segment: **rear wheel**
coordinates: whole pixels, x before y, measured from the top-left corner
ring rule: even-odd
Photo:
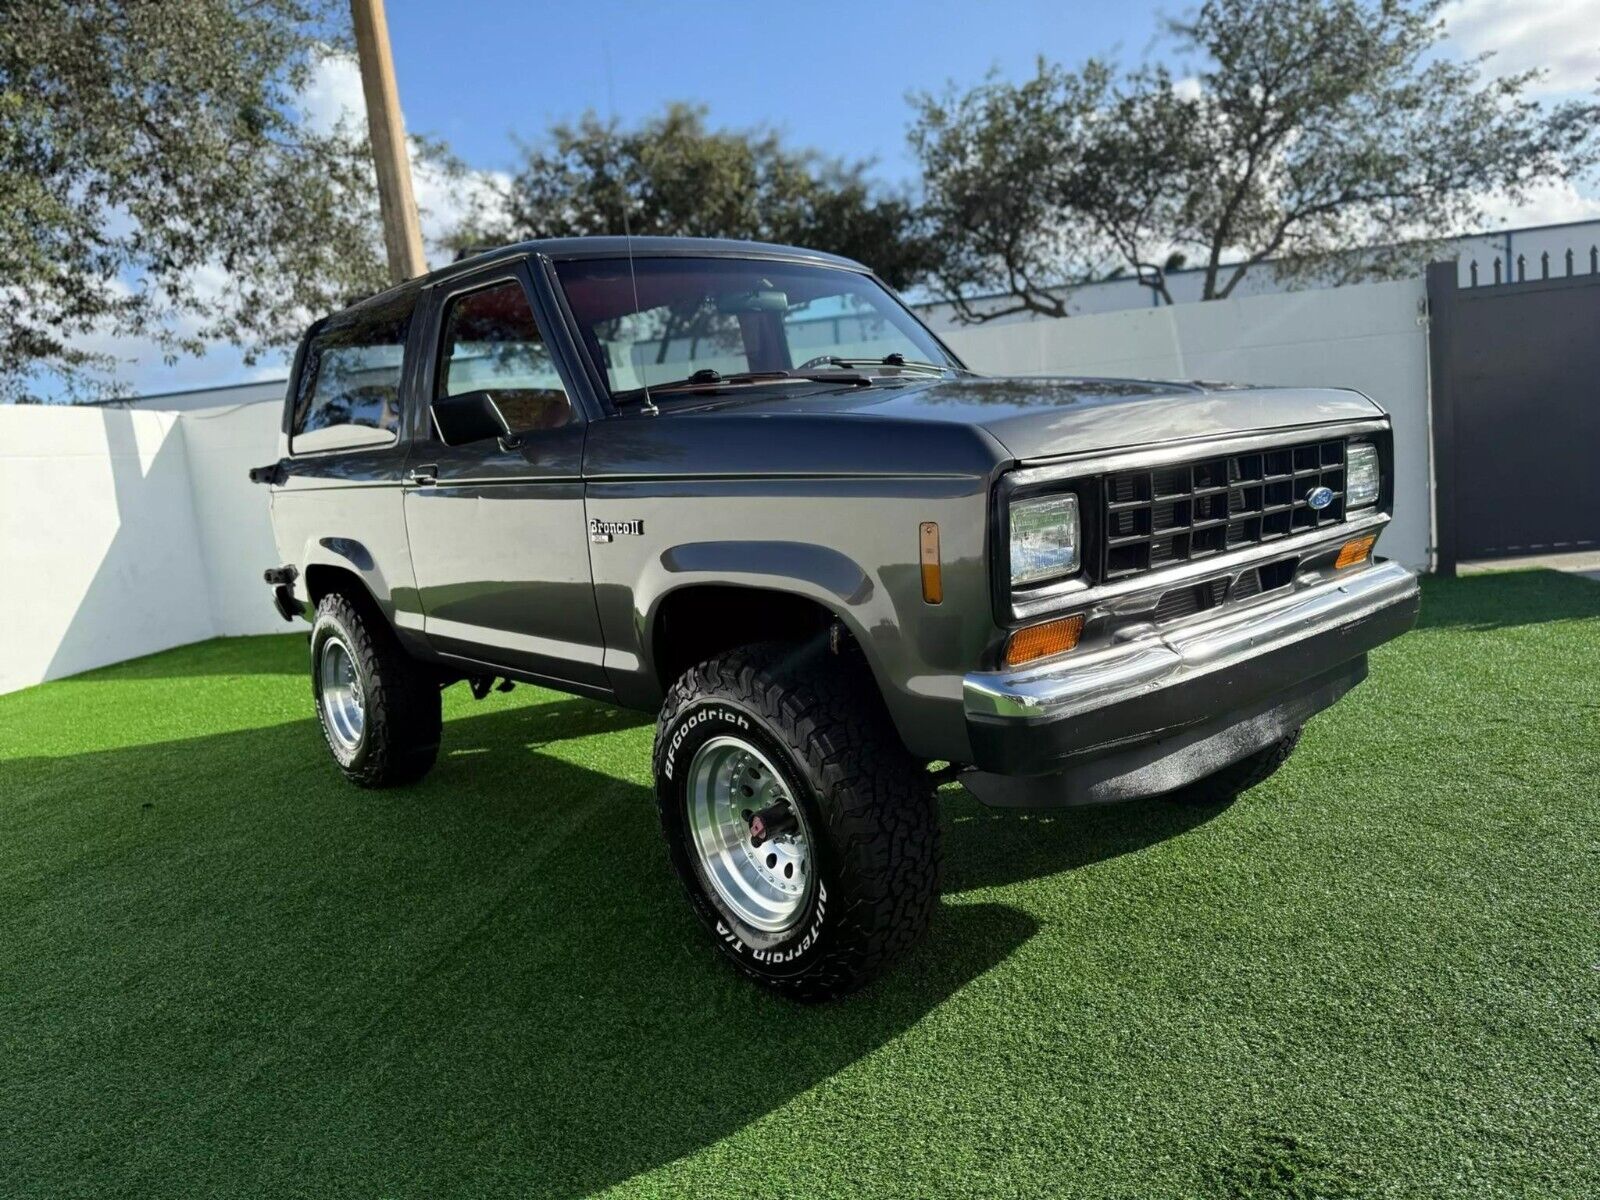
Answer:
[[[330,751],[345,777],[361,787],[388,787],[414,782],[426,775],[436,759],[441,733],[441,706],[438,682],[404,651],[383,617],[367,602],[333,592],[320,600],[311,635],[312,686],[318,717]]]
[[[1303,728],[1297,730],[1262,749],[1174,793],[1174,798],[1187,802],[1206,804],[1224,804],[1269,778],[1286,762],[1298,744]]]
[[[938,898],[938,835],[935,799],[926,774],[901,746],[864,665],[826,652],[771,645],[734,650],[693,668],[670,690],[658,723],[654,758],[659,814],[671,861],[701,922],[737,969],[773,989],[801,1001],[821,1001],[852,992],[880,974],[924,932]]]

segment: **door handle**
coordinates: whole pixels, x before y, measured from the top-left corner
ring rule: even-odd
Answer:
[[[407,473],[407,481],[419,485],[436,484],[438,469],[435,464],[427,464],[410,468]]]

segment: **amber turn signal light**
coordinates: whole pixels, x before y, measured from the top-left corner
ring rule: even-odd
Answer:
[[[1014,631],[1008,640],[1005,653],[1005,666],[1015,667],[1040,659],[1068,652],[1077,646],[1084,624],[1083,614],[1077,614]]]
[[[1338,555],[1335,564],[1335,569],[1343,569],[1366,561],[1376,540],[1376,535],[1370,535],[1345,542]]]
[[[939,605],[942,601],[942,568],[938,525],[934,522],[923,522],[919,530],[919,552],[923,600],[929,605]]]

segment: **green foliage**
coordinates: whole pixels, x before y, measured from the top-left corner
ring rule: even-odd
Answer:
[[[925,273],[928,250],[909,199],[877,190],[867,178],[868,164],[829,159],[813,151],[786,148],[777,134],[768,130],[738,131],[709,129],[704,108],[672,103],[661,115],[626,130],[589,112],[574,124],[557,124],[544,144],[523,147],[523,163],[507,191],[504,212],[485,214],[450,239],[459,247],[530,238],[617,234],[725,237],[795,244],[845,255],[868,263],[891,284],[905,286]]]
[[[981,313],[957,304],[969,320],[1021,309],[1063,316],[1062,288],[1104,272],[1105,262],[1154,263],[1176,251],[1204,268],[1203,298],[1223,298],[1267,259],[1281,279],[1335,282],[1391,277],[1417,269],[1438,238],[1473,228],[1492,198],[1521,200],[1534,185],[1583,176],[1600,157],[1600,105],[1583,100],[1542,107],[1527,94],[1538,72],[1491,78],[1482,58],[1458,63],[1439,56],[1441,0],[1206,0],[1194,15],[1167,26],[1177,53],[1201,64],[1193,77],[1178,82],[1165,67],[1145,67],[1117,77],[1099,61],[1074,72],[1042,61],[1034,78],[1019,85],[991,80],[971,92],[920,98],[912,140],[922,159],[937,244],[953,247],[937,275],[944,292],[1000,289],[1013,302]]]
[[[320,55],[339,49],[345,8],[322,0],[96,0],[45,0],[25,6],[9,4],[0,20],[0,283],[8,297],[0,309],[0,400],[23,398],[50,380],[69,397],[84,397],[116,387],[107,374],[115,365],[89,339],[118,335],[151,337],[170,356],[201,353],[207,341],[231,341],[254,353],[293,341],[309,317],[382,283],[371,164],[363,129],[313,130],[296,103]]]

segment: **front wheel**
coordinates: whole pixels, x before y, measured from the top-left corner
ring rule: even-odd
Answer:
[[[369,603],[361,603],[339,593],[330,593],[319,602],[311,636],[311,664],[313,692],[319,720],[330,751],[344,776],[358,786],[374,788],[413,783],[426,775],[436,759],[441,735],[441,705],[438,682],[405,652],[385,620]]]
[[[847,659],[780,646],[754,646],[721,655],[688,671],[670,691],[658,722],[654,758],[658,809],[671,860],[696,914],[724,954],[745,974],[796,1000],[821,1001],[852,992],[880,974],[924,932],[938,898],[939,836],[934,791],[925,773],[901,746],[864,665]]]

